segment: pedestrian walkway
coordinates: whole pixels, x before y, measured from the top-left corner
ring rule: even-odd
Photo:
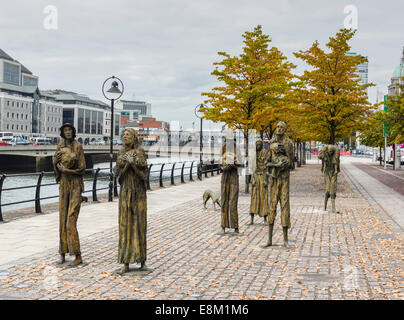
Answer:
[[[283,249],[279,214],[275,222],[274,246],[267,248],[263,247],[267,239],[267,228],[259,217],[256,225],[248,226],[250,197],[240,187],[239,210],[240,235],[220,235],[220,210],[214,210],[210,202],[206,211],[202,207],[202,193],[206,188],[217,192],[220,187],[220,177],[212,177],[200,182],[190,183],[167,189],[160,189],[148,193],[148,270],[120,276],[115,273],[121,267],[117,262],[117,203],[106,203],[90,206],[81,213],[79,226],[84,264],[74,269],[54,265],[57,258],[57,222],[50,227],[51,217],[57,221],[57,213],[48,215],[49,221],[43,224],[34,221],[43,217],[27,218],[24,227],[12,226],[11,231],[22,237],[13,239],[17,248],[19,243],[25,244],[22,229],[33,235],[34,229],[43,228],[37,235],[42,242],[44,238],[49,249],[43,248],[33,256],[11,261],[10,253],[2,251],[0,256],[6,264],[0,267],[0,298],[43,299],[404,299],[403,274],[403,231],[393,219],[372,199],[368,199],[365,190],[370,187],[363,179],[367,173],[356,174],[353,163],[342,160],[342,171],[338,178],[337,205],[338,215],[323,211],[324,187],[319,164],[314,160],[292,172],[291,179],[291,224],[290,237],[291,249]],[[11,223],[0,225],[0,241],[4,240],[5,227]]]
[[[404,179],[399,176],[394,175],[390,172],[372,166],[368,163],[358,162],[354,159],[346,157],[342,160],[352,165],[345,165],[346,174],[351,178],[353,184],[362,192],[364,197],[368,198],[370,202],[376,202],[382,209],[404,231]]]

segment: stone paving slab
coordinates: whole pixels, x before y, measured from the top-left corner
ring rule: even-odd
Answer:
[[[75,269],[56,266],[57,248],[53,248],[34,257],[14,263],[0,270],[0,296],[29,299],[242,299],[404,299],[403,275],[403,233],[400,228],[392,230],[393,223],[379,208],[369,201],[349,182],[344,169],[339,178],[337,208],[342,214],[331,214],[322,210],[323,188],[319,165],[313,162],[294,171],[291,177],[291,215],[292,227],[290,231],[291,249],[281,248],[282,236],[279,215],[276,220],[273,247],[263,248],[267,238],[267,228],[259,218],[256,225],[248,226],[250,196],[241,192],[239,204],[240,235],[217,235],[220,230],[220,212],[211,205],[208,210],[204,210],[200,199],[195,198],[169,209],[157,211],[148,218],[148,272],[132,272],[124,276],[119,276],[114,272],[121,266],[116,262],[118,234],[116,226],[91,235],[82,241],[82,252],[86,264]],[[218,181],[212,180],[212,187],[218,187]]]

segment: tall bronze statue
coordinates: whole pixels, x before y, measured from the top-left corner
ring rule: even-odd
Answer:
[[[144,269],[146,260],[146,247],[147,213],[146,183],[148,171],[146,156],[144,150],[141,146],[135,129],[128,128],[124,130],[123,136],[124,144],[118,155],[115,173],[121,186],[119,197],[119,235],[118,262],[124,264],[124,266],[119,273],[123,274],[129,271],[129,264],[134,263],[141,263],[140,269]]]
[[[225,228],[233,228],[237,234],[239,232],[238,217],[238,205],[239,187],[238,166],[240,166],[237,160],[236,145],[235,143],[232,153],[230,150],[226,150],[226,144],[224,144],[222,150],[222,163],[221,165],[223,172],[221,179],[221,225],[223,233],[225,233]]]
[[[286,124],[281,121],[276,126],[275,136],[270,140],[268,161],[267,165],[270,169],[271,182],[270,187],[269,219],[268,224],[269,232],[267,246],[271,246],[272,244],[273,228],[276,215],[277,203],[280,202],[281,210],[281,219],[283,230],[283,237],[284,247],[288,248],[288,228],[290,228],[290,213],[289,190],[289,181],[290,171],[293,167],[293,144],[291,140],[285,136],[286,128]]]
[[[82,145],[75,140],[76,134],[76,130],[72,125],[67,123],[60,128],[60,135],[64,140],[58,144],[53,158],[53,162],[56,181],[60,183],[59,190],[59,226],[60,240],[59,251],[61,258],[60,263],[65,263],[65,254],[75,255],[75,260],[68,265],[72,266],[76,266],[82,263],[78,231],[77,230],[77,221],[81,205],[82,199],[81,195],[84,190],[83,177],[86,167],[84,154]]]
[[[329,198],[331,197],[332,209],[332,213],[336,212],[335,206],[335,202],[337,185],[337,176],[340,171],[340,152],[338,147],[333,145],[325,145],[319,150],[318,158],[322,160],[322,164],[321,171],[324,175],[325,185],[326,192],[325,193],[324,210],[327,210],[327,203]]]
[[[266,223],[268,212],[268,184],[267,161],[267,152],[264,148],[262,139],[258,139],[256,142],[256,168],[252,178],[252,188],[251,199],[250,212],[251,218],[250,225],[254,224],[254,215],[256,214],[263,218]]]

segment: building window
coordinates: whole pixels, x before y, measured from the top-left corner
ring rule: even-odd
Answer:
[[[97,130],[97,134],[103,134],[103,112],[97,112],[98,114],[98,121]]]
[[[20,71],[18,65],[14,65],[6,62],[4,62],[3,79],[4,82],[6,83],[13,84],[18,86],[20,85],[19,80]]]
[[[91,126],[91,122],[90,124],[91,118],[90,119],[91,115],[91,111],[89,110],[85,110],[85,132],[86,134],[90,134],[91,130],[90,131]]]
[[[24,76],[23,79],[23,85],[26,86],[37,86],[37,84],[38,82],[36,78],[32,78]]]
[[[96,111],[92,111],[91,114],[91,134],[97,134],[97,113]]]
[[[74,125],[74,109],[66,109],[64,110],[63,111],[63,123],[69,123],[73,125]]]

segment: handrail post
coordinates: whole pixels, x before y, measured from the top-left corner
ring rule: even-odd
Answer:
[[[2,211],[1,200],[3,185],[3,183],[6,177],[6,175],[2,174],[0,177],[0,222],[4,221],[3,220]]]
[[[204,171],[205,175],[205,179],[206,178],[208,177],[208,173],[207,164],[204,164],[205,172]]]
[[[186,161],[184,161],[182,166],[181,173],[181,183],[182,183],[186,182],[184,180],[184,169]]]
[[[110,172],[109,175],[108,196],[108,201],[111,202],[113,201],[113,173]]]
[[[160,183],[160,187],[163,187],[163,169],[165,165],[165,164],[164,162],[161,166],[159,181]]]
[[[210,167],[211,171],[211,176],[214,176],[214,160],[211,160],[211,167],[210,165],[211,169]]]
[[[40,198],[40,190],[42,179],[44,175],[44,172],[42,171],[39,176],[38,179],[36,188],[35,199],[35,212],[38,213],[42,213],[41,209]]]
[[[174,162],[174,163],[171,170],[171,185],[174,185],[174,174],[175,166],[176,162]]]
[[[200,162],[197,167],[197,176],[199,180],[202,180],[202,165]]]
[[[117,181],[117,177],[114,173],[114,197],[118,197]]]
[[[193,181],[192,172],[194,161],[191,162],[190,173],[190,181]]]
[[[151,168],[153,165],[154,164],[150,164],[148,169],[147,182],[147,190],[151,190],[150,183],[150,178]]]
[[[100,168],[97,168],[94,174],[93,184],[93,188],[92,192],[93,196],[93,202],[97,202],[98,201],[97,196],[97,180],[98,174],[100,170]]]

